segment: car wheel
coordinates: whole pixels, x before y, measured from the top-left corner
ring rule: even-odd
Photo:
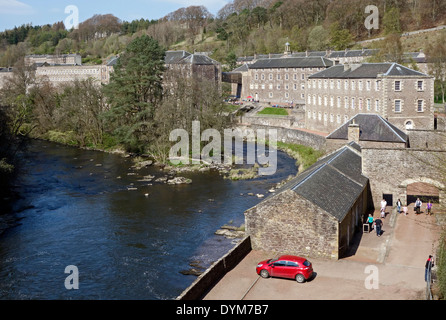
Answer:
[[[263,278],[269,278],[270,276],[267,270],[264,269],[260,271],[260,276]]]
[[[298,283],[302,283],[305,282],[305,277],[301,274],[297,274],[295,278]]]

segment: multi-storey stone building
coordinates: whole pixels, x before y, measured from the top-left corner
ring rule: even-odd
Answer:
[[[45,63],[52,65],[82,65],[82,59],[80,54],[63,54],[61,55],[29,55],[25,56],[25,64],[28,65],[35,65],[33,64],[41,65]]]
[[[183,50],[177,51],[167,51],[165,58],[166,72],[164,78],[164,85],[175,85],[175,78],[181,75],[187,78],[191,78],[195,77],[202,80],[207,80],[216,84],[221,89],[222,73],[221,64],[215,60],[212,59],[205,54],[192,54]]]
[[[48,65],[46,62],[44,65],[36,68],[36,78],[41,79],[45,78],[55,85],[70,83],[76,80],[82,81],[90,78],[94,80],[95,83],[100,84],[108,84],[110,80],[110,75],[113,70],[113,66],[109,65],[75,65],[71,66],[65,65]]]
[[[308,77],[306,88],[306,128],[329,133],[358,113],[374,113],[382,116],[401,130],[416,129],[433,129],[434,125],[433,105],[434,89],[434,79],[430,76],[395,63],[363,63],[365,64],[337,65]]]
[[[332,61],[322,57],[285,57],[283,58],[261,59],[248,66],[247,70],[242,76],[242,87],[240,91],[242,99],[251,99],[262,102],[279,103],[290,103],[301,104],[305,102],[305,93],[308,77],[316,72],[324,70],[334,65]]]
[[[12,76],[12,68],[0,68],[0,88],[2,88],[7,79]]]

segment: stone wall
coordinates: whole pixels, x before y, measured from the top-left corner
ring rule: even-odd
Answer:
[[[435,164],[446,159],[446,151],[429,151],[421,149],[386,149],[362,148],[363,161],[362,166],[363,174],[369,178],[375,207],[379,207],[379,204],[384,194],[392,194],[394,203],[388,205],[394,205],[398,197],[405,204],[407,200],[406,188],[410,183],[421,182],[428,183],[435,186],[440,189],[440,203],[445,203],[445,187],[442,181],[444,174],[438,170]]]
[[[325,150],[326,142],[325,137],[307,131],[296,129],[287,128],[274,126],[261,125],[254,124],[252,125],[240,125],[235,128],[236,134],[246,137],[248,130],[255,130],[262,129],[267,131],[271,129],[277,130],[277,140],[286,143],[290,143],[299,144],[311,147],[317,150]]]
[[[250,209],[245,212],[245,218],[246,232],[250,237],[253,250],[263,250],[277,252],[281,254],[290,254],[330,258],[338,259],[338,223],[336,219],[328,213],[304,198],[298,195],[293,190],[286,190],[265,200],[256,206]]]
[[[176,300],[199,300],[228,272],[236,266],[251,250],[251,242],[249,237],[247,237],[232,249],[224,256],[217,261],[202,274],[185,290],[182,293]]]

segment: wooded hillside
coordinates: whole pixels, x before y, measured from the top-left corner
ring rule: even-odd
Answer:
[[[101,63],[109,56],[120,53],[134,37],[146,34],[154,38],[167,49],[182,49],[190,51],[211,52],[213,58],[223,62],[232,62],[236,56],[283,52],[285,43],[290,42],[292,51],[319,50],[333,49],[340,50],[353,46],[354,42],[375,37],[433,27],[446,24],[446,0],[282,0],[235,0],[226,5],[214,16],[204,6],[191,6],[179,9],[157,20],[135,20],[130,22],[124,21],[110,14],[98,14],[81,23],[77,30],[66,30],[62,22],[51,25],[37,26],[25,25],[0,32],[0,66],[5,67],[12,66],[23,54],[48,54],[81,53],[85,63]],[[371,3],[379,8],[379,29],[370,31],[365,28],[364,21],[368,15],[364,8]]]

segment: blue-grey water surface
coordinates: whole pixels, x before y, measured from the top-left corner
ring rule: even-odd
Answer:
[[[180,274],[181,270],[189,269],[191,261],[198,261],[206,268],[233,247],[232,241],[213,234],[220,226],[230,223],[238,226],[244,223],[244,211],[258,203],[261,199],[246,193],[261,193],[266,195],[270,188],[296,171],[295,160],[278,151],[278,170],[274,176],[242,181],[231,181],[214,172],[181,174],[194,180],[190,185],[170,185],[153,182],[151,186],[139,180],[146,175],[163,176],[167,174],[154,166],[140,170],[132,169],[132,160],[118,155],[94,151],[88,151],[43,141],[32,141],[23,156],[23,172],[16,184],[21,198],[12,204],[20,224],[0,234],[0,299],[144,299],[157,300],[174,299],[195,280],[195,276]],[[66,290],[64,283],[69,274],[64,273],[65,267],[75,265],[79,272],[79,289]]]

